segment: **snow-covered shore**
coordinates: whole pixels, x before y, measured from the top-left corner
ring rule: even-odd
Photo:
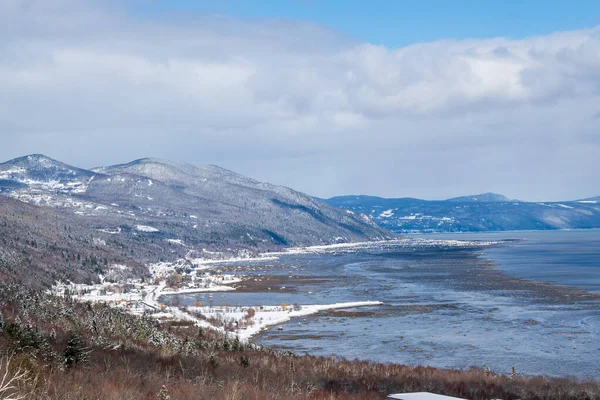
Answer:
[[[498,243],[494,241],[477,241],[436,239],[416,238],[403,238],[391,240],[364,242],[341,243],[315,246],[289,248],[279,252],[264,253],[264,257],[274,257],[289,254],[321,254],[345,252],[354,252],[359,250],[374,249],[405,248],[428,248],[432,247],[449,248],[461,248],[484,247],[494,245]]]
[[[300,317],[311,315],[323,311],[338,309],[344,309],[382,305],[383,303],[379,301],[366,301],[362,302],[352,302],[321,305],[274,306],[248,307],[188,307],[189,312],[199,313],[208,318],[212,318],[220,321],[223,323],[237,326],[233,333],[242,341],[247,341],[265,329],[288,322],[290,319]]]
[[[236,289],[230,285],[242,281],[242,276],[203,273],[198,275],[204,268],[200,267],[189,274],[185,279],[175,273],[175,268],[180,267],[180,263],[160,263],[148,267],[153,276],[152,283],[139,280],[130,280],[118,283],[106,282],[91,285],[68,283],[55,285],[51,292],[55,294],[72,296],[79,301],[102,302],[130,313],[140,315],[146,313],[162,321],[178,320],[191,322],[200,327],[212,329],[246,342],[262,331],[270,327],[288,322],[292,318],[305,316],[328,310],[382,305],[377,301],[369,301],[315,305],[265,305],[258,307],[239,307],[219,306],[213,307],[191,306],[185,307],[168,305],[160,302],[161,296],[169,296],[182,294],[232,291]],[[182,282],[173,283],[174,276]]]

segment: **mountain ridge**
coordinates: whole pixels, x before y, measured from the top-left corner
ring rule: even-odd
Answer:
[[[12,187],[26,185],[30,187],[41,189],[47,189],[66,190],[75,193],[82,191],[87,181],[93,178],[98,173],[69,165],[41,154],[31,154],[0,163],[0,191],[8,190]]]
[[[323,200],[329,204],[343,209],[368,215],[376,222],[382,226],[397,233],[474,232],[514,230],[539,230],[600,228],[600,200],[591,199],[556,202],[526,202],[514,200],[503,201],[506,197],[493,194],[484,194],[473,196],[466,196],[444,200],[426,200],[411,198],[401,198],[391,199],[372,196],[339,196]]]
[[[175,240],[183,236],[191,246],[199,246],[203,243],[208,246],[267,248],[274,246],[326,244],[339,242],[389,239],[395,235],[372,222],[369,218],[348,213],[332,207],[307,195],[289,188],[261,182],[214,165],[197,165],[155,158],[142,158],[126,163],[87,170],[69,165],[40,154],[33,154],[4,162],[0,166],[0,187],[5,194],[23,201],[40,206],[47,206],[104,222],[106,230],[114,231],[118,228],[134,230],[136,226],[154,226],[155,236]]]
[[[517,200],[512,200],[505,196],[497,193],[488,192],[486,193],[463,196],[446,199],[446,201],[459,202],[508,202],[519,201]]]
[[[596,197],[592,197],[579,200],[577,201],[595,201],[600,202],[600,196],[594,196]]]

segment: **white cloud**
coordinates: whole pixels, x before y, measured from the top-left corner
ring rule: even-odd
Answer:
[[[523,39],[447,40],[393,49],[367,43],[355,43],[324,28],[310,23],[252,22],[206,16],[145,19],[102,4],[71,1],[9,1],[0,11],[0,119],[1,159],[40,151],[84,167],[149,155],[192,161],[216,163],[256,177],[290,185],[320,196],[357,192],[394,196],[446,197],[479,191],[500,190],[510,197],[564,198],[598,194],[594,155],[600,144],[597,128],[600,99],[600,28]]]

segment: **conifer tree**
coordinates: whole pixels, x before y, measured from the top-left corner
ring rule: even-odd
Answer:
[[[84,349],[80,339],[74,332],[71,332],[64,353],[64,360],[66,368],[70,368],[84,361],[85,354],[84,353]]]
[[[157,399],[160,400],[170,400],[171,398],[165,385],[163,385],[160,390],[157,396]]]

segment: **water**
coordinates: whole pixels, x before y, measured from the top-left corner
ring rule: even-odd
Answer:
[[[567,285],[594,292],[600,292],[600,230],[576,230],[572,231],[523,232],[515,233],[497,233],[485,236],[498,239],[507,238],[517,238],[522,240],[511,246],[492,249],[486,251],[486,257],[498,263],[500,268],[510,274],[525,279]]]
[[[454,368],[486,365],[499,373],[508,373],[513,365],[522,374],[567,375],[600,378],[600,230],[576,231],[443,235],[444,238],[472,240],[520,239],[502,246],[486,249],[388,249],[346,254],[325,254],[285,255],[278,260],[252,263],[235,263],[222,269],[226,271],[238,271],[253,278],[242,293],[213,294],[213,304],[251,305],[310,304],[373,300],[384,301],[383,306],[331,312],[291,321],[283,326],[283,331],[269,330],[256,340],[258,344],[317,355],[335,355],[346,358]],[[182,296],[180,300],[184,305],[192,302],[207,294]]]

